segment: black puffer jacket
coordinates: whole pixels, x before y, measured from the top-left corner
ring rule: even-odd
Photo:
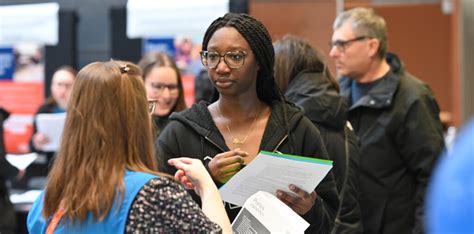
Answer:
[[[399,58],[392,54],[388,54],[387,60],[390,65],[391,69],[367,94],[351,105],[349,112],[349,119],[353,126],[361,144],[360,148],[361,162],[361,193],[360,204],[365,232],[381,234],[394,233],[422,233],[423,207],[426,187],[434,165],[444,146],[442,127],[439,117],[439,107],[429,87],[424,83],[405,71]],[[352,80],[343,77],[340,82],[343,95],[350,101]]]
[[[359,203],[359,163],[360,159],[357,139],[353,131],[346,126],[348,106],[344,98],[339,95],[322,73],[302,72],[291,80],[284,95],[288,100],[293,102],[304,109],[306,115],[319,129],[324,142],[327,149],[329,158],[334,161],[334,166],[333,170],[341,203],[341,209],[337,218],[334,233],[363,233]]]
[[[170,123],[161,134],[158,140],[158,154],[161,159],[162,169],[169,173],[174,173],[174,169],[166,166],[165,161],[170,158],[185,156],[203,160],[207,156],[213,157],[218,154],[229,150],[223,137],[214,123],[207,107],[209,103],[201,102],[192,106],[192,108],[180,113],[175,113],[170,116]],[[327,159],[327,153],[318,130],[304,115],[300,109],[287,103],[275,102],[260,144],[260,150],[271,151],[278,151],[283,153]],[[309,212],[303,216],[310,224],[307,233],[329,233],[333,226],[336,212],[339,202],[333,176],[330,172],[317,187],[316,190],[318,197],[315,204]],[[240,209],[231,209],[228,203],[226,209],[230,219],[234,219]],[[290,134],[287,134],[286,125],[284,119],[284,108],[286,112]]]

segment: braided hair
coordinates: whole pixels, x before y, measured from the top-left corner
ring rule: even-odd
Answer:
[[[246,14],[227,13],[222,17],[220,17],[213,21],[205,33],[202,45],[203,50],[206,50],[210,39],[217,30],[224,27],[233,27],[245,38],[255,56],[260,68],[257,74],[257,84],[256,82],[257,95],[260,100],[270,105],[274,101],[281,101],[281,96],[275,82],[273,70],[275,56],[271,38],[268,31],[263,24],[254,18]]]
[[[217,30],[224,27],[233,27],[245,38],[255,56],[260,68],[257,74],[256,90],[258,98],[271,106],[274,101],[285,102],[284,96],[279,89],[275,81],[273,68],[275,60],[275,55],[271,37],[269,33],[263,24],[254,18],[246,14],[227,13],[222,17],[220,17],[213,21],[206,31],[202,45],[202,50],[207,50],[208,44],[210,39]],[[294,153],[293,142],[290,134],[287,111],[284,103],[283,109],[285,125],[290,143],[291,153]]]

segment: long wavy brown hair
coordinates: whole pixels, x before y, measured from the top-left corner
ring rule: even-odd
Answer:
[[[102,220],[108,215],[115,199],[123,199],[125,169],[133,171],[157,174],[157,164],[154,155],[151,121],[147,107],[147,98],[139,67],[131,63],[120,61],[90,63],[79,71],[72,90],[59,152],[49,175],[45,193],[43,213],[44,217],[51,217],[60,207],[64,212],[64,217],[73,222],[81,222],[86,219],[88,212],[92,213],[95,220]]]

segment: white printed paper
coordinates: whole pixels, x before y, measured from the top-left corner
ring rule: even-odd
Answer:
[[[15,167],[19,170],[23,170],[25,169],[33,162],[38,158],[38,154],[36,153],[31,153],[27,154],[6,154],[6,159],[11,165]]]
[[[247,200],[232,224],[233,233],[238,234],[257,233],[261,234],[272,233],[303,233],[309,227],[309,223],[302,218],[289,207],[277,198],[271,194],[266,192],[257,192],[249,198]]]
[[[332,161],[297,156],[289,155],[281,155],[262,151],[257,156],[250,164],[243,168],[240,172],[236,174],[224,185],[219,190],[224,201],[237,205],[242,206],[247,199],[254,194],[260,191],[264,191],[276,196],[276,190],[281,190],[291,194],[294,193],[289,190],[289,184],[294,184],[306,192],[311,193],[326,175],[332,167]]]
[[[38,114],[36,118],[37,132],[44,134],[49,138],[49,142],[43,146],[41,150],[47,152],[54,152],[58,151],[61,137],[64,126],[66,115],[66,113],[59,113],[55,114]]]
[[[10,200],[13,204],[24,203],[33,203],[38,197],[41,194],[42,190],[30,190],[28,191],[23,193],[17,194],[11,194],[10,196]]]

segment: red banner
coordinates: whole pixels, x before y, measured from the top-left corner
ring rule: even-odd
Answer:
[[[24,82],[4,81],[0,81],[0,106],[10,112],[11,114],[4,124],[4,139],[7,153],[24,153],[29,152],[28,143],[32,133],[32,127],[33,117],[38,108],[44,101],[44,84],[41,82]]]

